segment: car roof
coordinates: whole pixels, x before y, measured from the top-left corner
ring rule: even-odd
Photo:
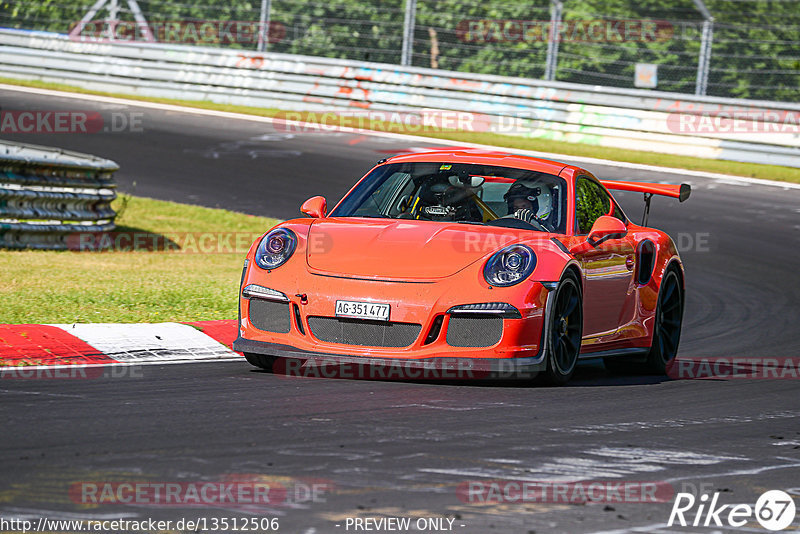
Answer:
[[[523,169],[557,175],[561,174],[566,169],[572,172],[566,172],[564,177],[571,177],[580,172],[586,172],[580,168],[556,161],[499,151],[463,148],[452,148],[434,149],[423,152],[393,156],[384,160],[387,163],[424,162],[436,162],[443,161],[455,163],[466,163],[503,166]]]

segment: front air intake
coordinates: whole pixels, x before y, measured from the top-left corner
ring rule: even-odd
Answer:
[[[249,320],[255,327],[261,330],[276,333],[288,333],[290,330],[290,311],[288,302],[279,302],[254,298],[249,300]]]
[[[488,347],[494,345],[500,341],[503,331],[503,320],[502,316],[482,315],[451,315],[448,323],[446,340],[448,345],[455,347]]]
[[[376,321],[342,318],[314,316],[308,318],[308,324],[312,335],[321,341],[349,345],[398,348],[410,346],[418,338],[422,328],[420,324],[410,323]]]

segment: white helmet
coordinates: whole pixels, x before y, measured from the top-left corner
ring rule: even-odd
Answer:
[[[508,204],[509,214],[513,211],[513,203],[514,199],[521,198],[526,200],[533,204],[536,218],[540,219],[544,219],[550,216],[553,207],[551,186],[537,181],[522,180],[518,180],[510,187],[504,196],[504,198]]]
[[[536,217],[543,220],[549,217],[553,208],[553,198],[550,186],[541,183],[537,185],[541,191],[537,198],[538,202],[538,212],[536,213]]]

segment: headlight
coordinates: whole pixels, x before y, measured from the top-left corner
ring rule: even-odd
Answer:
[[[504,248],[492,255],[484,267],[484,276],[486,281],[493,286],[510,286],[518,283],[522,281],[530,275],[536,266],[536,256],[532,249],[524,245],[516,244]]]
[[[283,228],[278,228],[268,233],[260,242],[255,255],[255,261],[257,265],[263,269],[273,269],[278,267],[285,263],[292,255],[296,247],[297,239],[294,233],[290,230]]]

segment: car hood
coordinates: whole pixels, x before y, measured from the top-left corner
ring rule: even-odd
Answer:
[[[505,245],[521,241],[518,231],[474,225],[408,220],[350,218],[346,219],[326,219],[313,222],[308,235],[307,260],[309,268],[334,274],[369,277],[408,279],[427,279],[448,277]]]

